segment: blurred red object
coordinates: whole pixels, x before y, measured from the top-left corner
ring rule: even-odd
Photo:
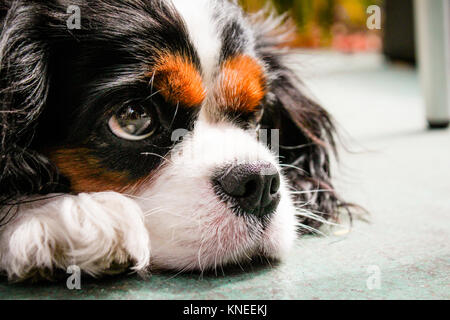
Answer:
[[[377,52],[381,50],[382,46],[382,42],[381,38],[377,35],[370,33],[356,32],[358,33],[338,33],[333,35],[332,40],[331,47],[336,50],[342,52],[350,53],[359,52]]]

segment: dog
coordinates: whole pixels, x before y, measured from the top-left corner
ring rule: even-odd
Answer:
[[[50,278],[55,272],[76,264],[84,273],[95,277],[128,269],[143,274],[150,270],[203,271],[250,260],[258,256],[277,260],[288,254],[297,236],[317,229],[324,221],[337,220],[339,210],[348,206],[334,191],[330,171],[330,159],[336,152],[336,130],[332,118],[307,92],[290,63],[295,55],[285,46],[290,30],[286,18],[264,13],[246,14],[234,0],[61,0],[33,1],[7,0],[1,7],[0,76],[1,171],[0,179],[0,271],[10,279],[22,280],[33,276]],[[78,12],[80,27],[71,28],[69,22]]]

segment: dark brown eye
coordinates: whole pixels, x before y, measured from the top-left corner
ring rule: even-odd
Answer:
[[[108,124],[112,132],[117,136],[124,139],[136,141],[143,140],[151,136],[155,131],[157,127],[156,121],[148,111],[146,108],[140,105],[126,105],[118,110],[109,120]]]

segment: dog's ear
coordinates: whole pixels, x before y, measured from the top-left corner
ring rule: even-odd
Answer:
[[[41,19],[39,7],[31,2],[27,4],[20,1],[12,1],[8,10],[2,9],[2,28],[0,38],[0,196],[0,212],[1,207],[14,201],[23,196],[42,193],[46,192],[55,180],[56,170],[45,157],[32,150],[31,146],[38,119],[46,104],[49,84],[48,60],[49,48],[42,39],[42,29],[39,24]],[[2,217],[0,213],[0,224]]]
[[[290,182],[293,197],[299,205],[299,212],[308,211],[313,214],[308,218],[303,214],[299,214],[300,222],[314,228],[318,227],[321,223],[313,215],[322,217],[326,219],[337,219],[339,208],[348,206],[338,196],[334,190],[331,180],[330,165],[330,157],[337,154],[335,141],[336,131],[331,116],[322,107],[306,94],[306,90],[295,71],[290,66],[289,62],[299,58],[292,52],[283,46],[289,38],[290,28],[285,18],[266,18],[262,21],[260,16],[253,19],[253,23],[257,25],[256,31],[256,50],[267,69],[269,81],[267,100],[261,127],[268,129],[279,129],[279,153],[281,165],[285,174]]]

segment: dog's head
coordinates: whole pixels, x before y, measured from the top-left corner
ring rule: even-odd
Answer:
[[[1,156],[0,190],[2,206],[7,207],[28,197],[59,193],[89,193],[112,191],[127,195],[142,208],[152,244],[152,263],[160,267],[183,269],[203,269],[258,254],[277,258],[292,244],[297,228],[304,231],[318,226],[318,216],[333,217],[340,203],[331,186],[329,168],[329,151],[334,149],[333,125],[328,114],[302,91],[300,81],[286,63],[290,53],[280,49],[285,36],[275,29],[283,20],[270,19],[263,22],[243,14],[236,4],[226,1],[195,0],[78,1],[50,0],[46,1],[8,1],[3,10],[0,50]],[[69,26],[80,13],[80,28]],[[4,213],[3,224],[11,217]]]

